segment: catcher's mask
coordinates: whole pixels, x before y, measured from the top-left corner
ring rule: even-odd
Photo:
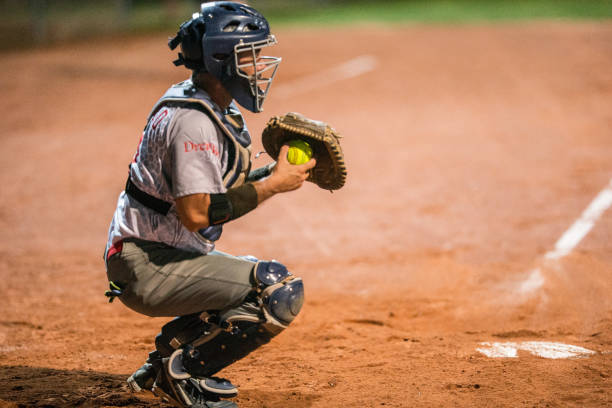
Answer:
[[[174,65],[183,65],[197,72],[207,72],[217,78],[240,105],[253,112],[261,112],[263,103],[269,90],[281,58],[260,55],[262,49],[277,43],[276,38],[271,34],[268,22],[259,12],[248,6],[233,2],[220,1],[216,2],[202,3],[200,12],[193,15],[192,19],[182,24],[176,36],[169,41],[168,45],[173,51],[180,43],[181,51]]]

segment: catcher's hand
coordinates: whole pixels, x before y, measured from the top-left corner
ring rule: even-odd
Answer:
[[[291,112],[284,115],[271,118],[268,122],[262,134],[263,147],[271,157],[278,157],[282,145],[294,139],[302,139],[309,143],[313,150],[313,156],[316,160],[316,166],[311,170],[307,181],[313,182],[323,189],[332,190],[340,189],[345,184],[347,173],[344,157],[339,141],[340,135],[326,123],[309,119],[298,113]]]

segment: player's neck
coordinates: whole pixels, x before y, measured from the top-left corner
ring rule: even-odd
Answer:
[[[200,73],[193,76],[194,84],[199,88],[203,89],[220,108],[222,111],[228,108],[232,100],[232,98],[230,94],[221,83],[221,82],[211,75],[207,73]]]

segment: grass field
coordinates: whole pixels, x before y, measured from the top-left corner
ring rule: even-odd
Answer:
[[[509,21],[542,19],[551,20],[586,19],[612,19],[612,0],[587,1],[565,0],[526,0],[510,1],[462,0],[456,1],[444,0],[426,1],[422,0],[373,2],[359,1],[314,1],[298,0],[290,2],[273,0],[249,2],[267,16],[273,27],[333,26],[372,22],[397,24],[416,23],[470,24],[486,21]],[[128,3],[108,0],[94,2],[59,1],[55,2],[18,2],[6,0],[0,3],[0,49],[20,48],[24,45],[50,44],[119,33],[124,34],[163,31],[173,31],[197,9],[199,2],[191,0],[179,0],[172,2],[132,1],[130,6],[124,6]]]
[[[612,1],[532,0],[504,1],[466,0],[454,1],[443,0],[439,1],[421,1],[349,2],[321,7],[314,7],[307,2],[293,7],[271,7],[269,11],[270,21],[281,25],[304,24],[349,24],[357,22],[387,22],[400,23],[413,22],[436,23],[468,23],[488,21],[547,19],[607,19],[612,17]]]

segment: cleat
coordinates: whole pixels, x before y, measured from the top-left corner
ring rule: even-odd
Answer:
[[[238,390],[229,380],[218,377],[201,377],[194,373],[192,374],[185,366],[185,359],[188,363],[192,355],[198,356],[197,352],[192,347],[188,346],[184,349],[177,349],[168,359],[166,365],[169,376],[176,380],[184,380],[192,378],[198,381],[201,388],[206,391],[219,397],[230,398],[234,397],[238,394]],[[193,366],[193,361],[191,365]]]
[[[166,365],[169,376],[176,380],[184,380],[192,378],[199,382],[200,387],[205,391],[218,397],[229,398],[235,397],[238,393],[237,389],[229,380],[218,377],[201,377],[194,373],[192,374],[185,366],[185,361],[190,362],[192,356],[198,357],[198,353],[190,345],[183,349],[177,349],[168,359]],[[190,365],[193,366],[193,360]]]
[[[127,383],[132,392],[138,393],[144,390],[151,391],[153,387],[155,380],[157,376],[157,371],[153,365],[154,364],[146,363],[137,370],[127,379]]]
[[[168,361],[164,358],[164,368],[159,371],[153,387],[153,393],[163,400],[173,404],[177,407],[204,408],[239,408],[236,404],[230,401],[220,401],[218,396],[204,390],[200,385],[199,381],[193,378],[185,379],[175,379],[170,376],[168,372]]]

